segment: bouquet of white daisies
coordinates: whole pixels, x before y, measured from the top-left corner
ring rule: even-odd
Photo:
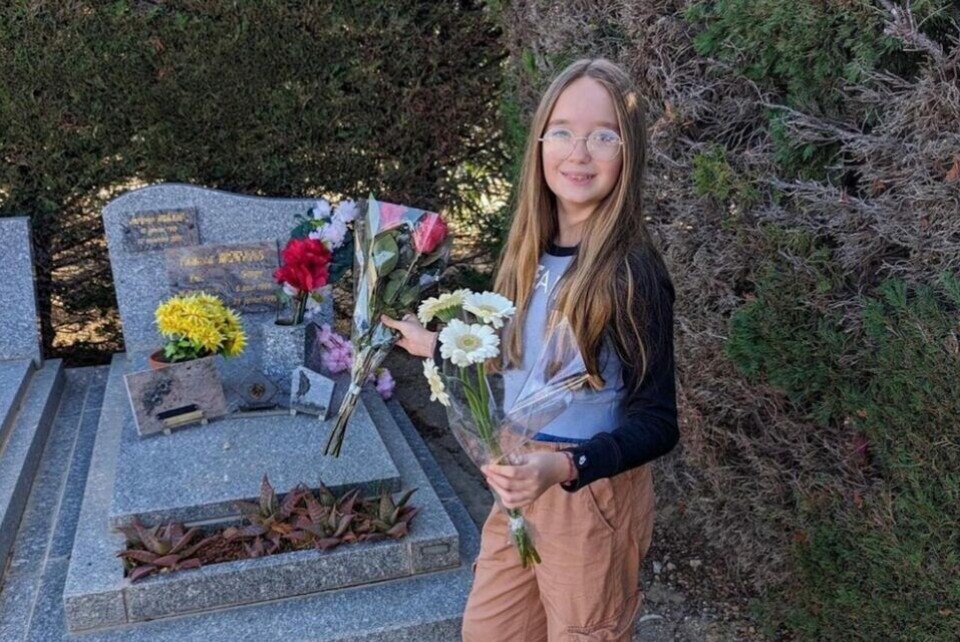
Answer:
[[[423,301],[418,310],[419,320],[425,325],[435,319],[444,324],[438,338],[442,363],[440,367],[431,359],[424,360],[423,369],[430,388],[432,401],[438,401],[446,407],[449,426],[459,444],[478,467],[491,463],[522,464],[524,446],[545,426],[568,407],[575,391],[584,385],[588,377],[582,355],[567,321],[554,314],[540,351],[525,378],[510,407],[504,408],[503,365],[500,348],[500,333],[509,327],[507,323],[516,311],[510,299],[493,292],[476,293],[466,289]],[[541,562],[520,509],[507,509],[511,536],[519,552],[523,566]]]

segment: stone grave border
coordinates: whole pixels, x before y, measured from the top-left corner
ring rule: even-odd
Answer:
[[[364,393],[361,412],[374,407],[370,415],[399,471],[404,488],[418,487],[411,502],[420,508],[408,536],[396,542],[350,544],[327,552],[309,551],[218,564],[131,583],[123,575],[122,564],[115,554],[123,548],[123,535],[108,530],[108,517],[113,488],[113,477],[125,414],[130,411],[126,405],[104,404],[63,595],[67,624],[72,632],[137,622],[164,616],[194,612],[209,608],[254,603],[388,578],[378,566],[401,560],[405,576],[453,568],[462,563],[458,532],[445,509],[444,504],[392,416],[376,394]],[[115,362],[108,379],[106,398],[116,395],[123,382]],[[115,361],[126,356],[116,354]]]

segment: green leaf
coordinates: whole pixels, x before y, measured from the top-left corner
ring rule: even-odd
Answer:
[[[397,306],[400,308],[407,308],[413,305],[419,297],[420,289],[418,284],[413,284],[402,290],[397,299]]]
[[[383,275],[388,274],[394,270],[397,265],[399,254],[399,250],[392,230],[375,238],[372,249],[372,256],[374,267],[379,275]]]

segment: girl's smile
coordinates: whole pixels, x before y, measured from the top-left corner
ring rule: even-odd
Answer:
[[[561,174],[569,181],[575,185],[587,185],[595,176],[595,174],[589,174],[565,172],[561,171]]]

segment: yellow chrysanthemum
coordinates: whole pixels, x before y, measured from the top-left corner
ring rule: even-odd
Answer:
[[[215,296],[202,292],[196,292],[174,296],[160,305],[155,312],[155,320],[160,333],[166,338],[172,341],[188,341],[198,353],[222,353],[226,356],[235,356],[241,353],[246,345],[246,336],[243,331],[239,315],[233,310],[225,306],[221,300]]]
[[[224,344],[223,352],[225,356],[230,357],[239,355],[244,349],[247,343],[247,339],[245,333],[242,328],[237,328],[237,329],[229,333]]]

